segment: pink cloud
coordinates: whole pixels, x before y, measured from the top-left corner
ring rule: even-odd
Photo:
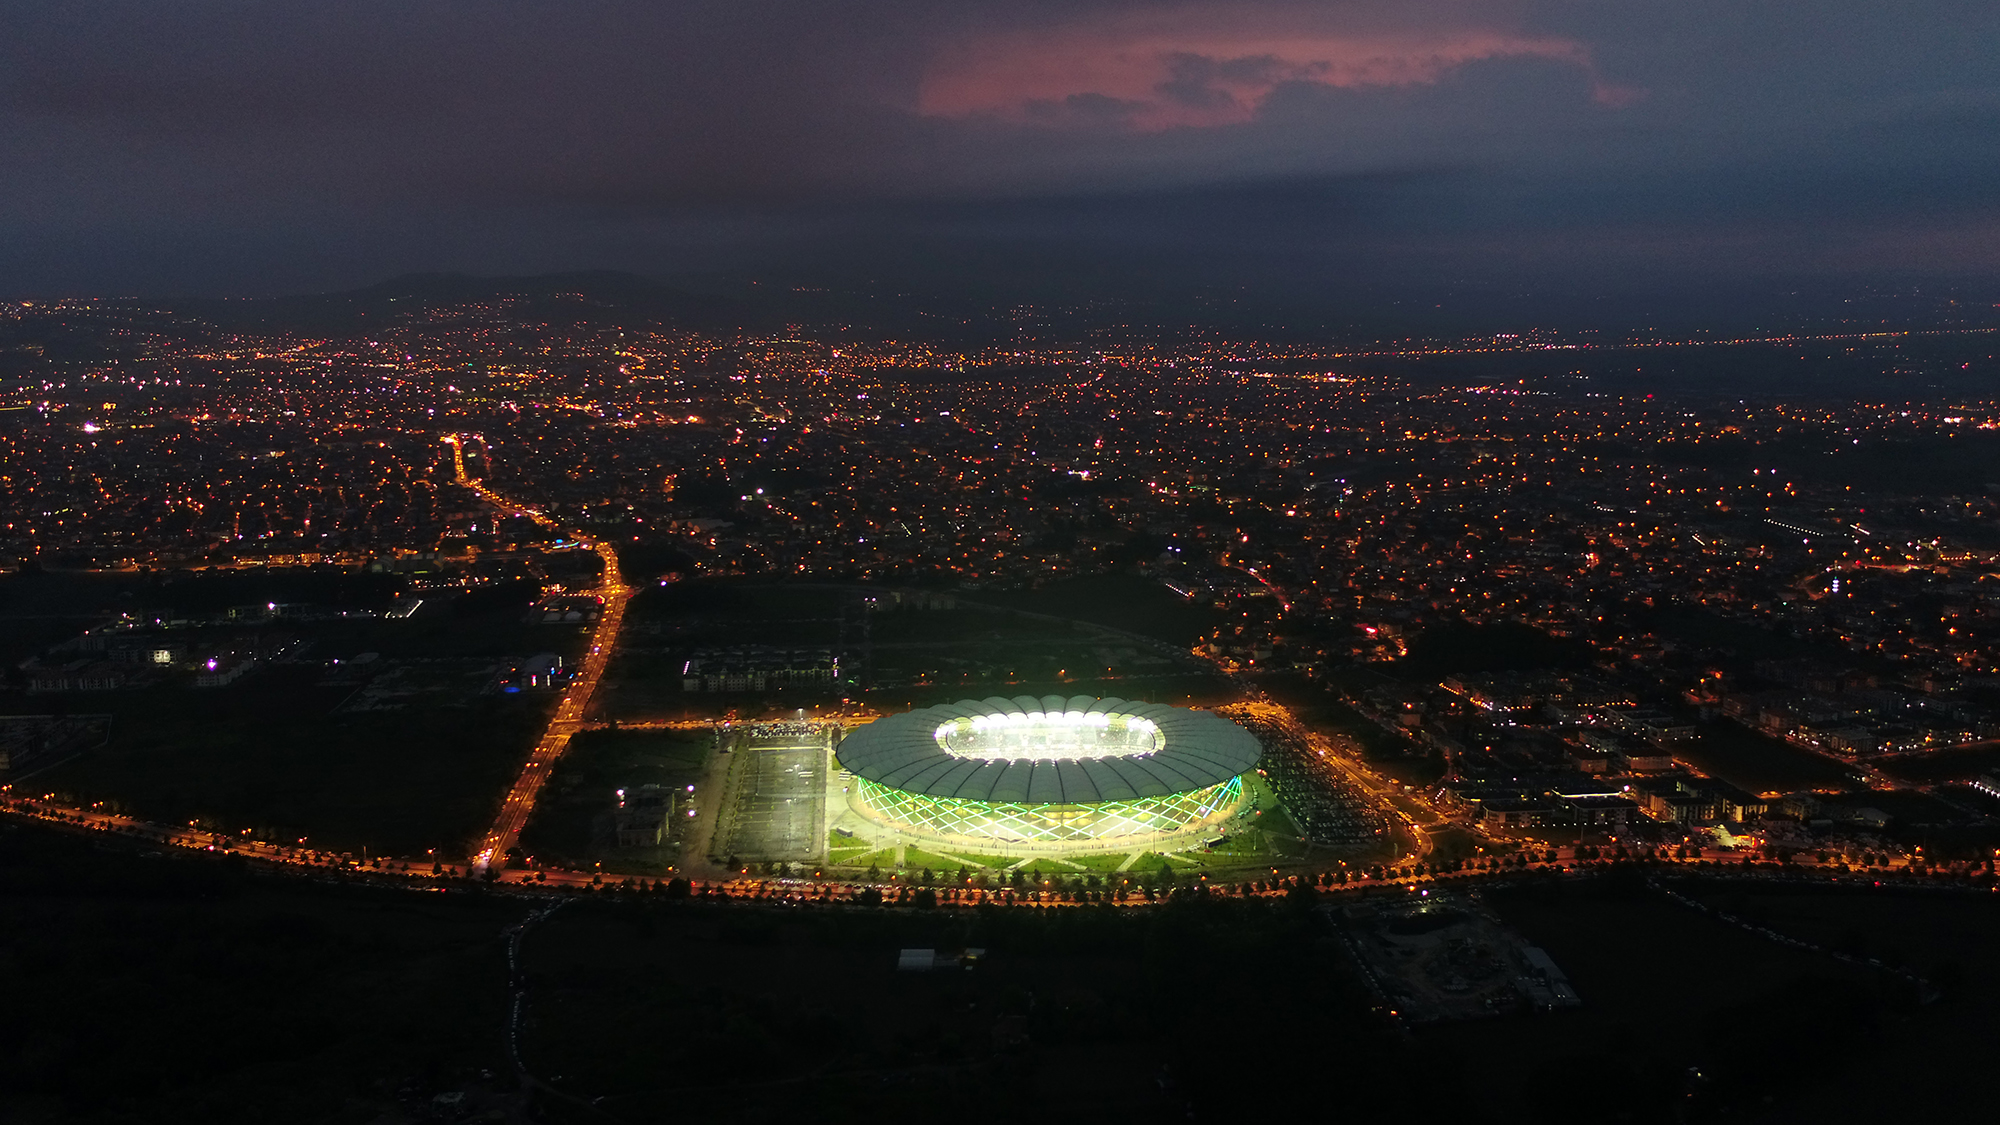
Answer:
[[[1592,71],[1588,49],[1574,40],[1490,30],[1446,28],[1352,33],[1242,26],[1165,25],[1116,20],[1110,23],[980,37],[939,53],[926,71],[919,92],[918,111],[926,116],[991,118],[1050,124],[1115,124],[1142,131],[1238,124],[1252,119],[1272,92],[1289,82],[1346,88],[1391,87],[1433,83],[1453,68],[1484,59],[1541,57]],[[1603,82],[1593,75],[1597,102],[1612,106],[1628,105],[1639,93]]]

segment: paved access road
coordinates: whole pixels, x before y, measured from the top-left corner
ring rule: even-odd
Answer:
[[[473,860],[474,869],[481,872],[514,846],[555,761],[563,754],[574,734],[583,726],[585,711],[614,650],[626,605],[634,591],[624,584],[614,548],[581,532],[562,528],[543,511],[513,502],[466,473],[463,456],[463,439],[455,433],[443,439],[453,447],[456,479],[506,515],[529,518],[540,526],[560,531],[599,554],[603,565],[602,581],[594,592],[604,606],[579,673],[564,690],[548,728],[531,752]]]

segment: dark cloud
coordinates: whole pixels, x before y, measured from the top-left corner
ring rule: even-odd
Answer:
[[[1293,287],[1422,284],[1439,276],[1613,284],[1636,277],[2000,275],[1993,232],[2000,227],[2000,10],[1989,3],[1519,2],[1147,3],[682,2],[125,3],[14,3],[0,10],[0,269],[9,289],[228,291],[339,286],[410,268],[515,271],[611,266],[658,272],[731,270],[864,277],[895,271],[940,283],[1001,262],[1009,278],[1042,268],[1113,290],[1202,285],[1239,274]]]

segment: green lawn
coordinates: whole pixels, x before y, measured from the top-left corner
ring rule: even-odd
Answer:
[[[912,847],[905,850],[905,868],[912,871],[928,868],[935,873],[954,871],[962,865],[959,860],[925,851]]]
[[[988,856],[965,852],[952,852],[948,855],[941,853],[922,853],[913,849],[908,853],[913,857],[922,854],[933,857],[951,865],[953,871],[962,864],[971,868],[988,868],[1003,869],[1019,862],[1018,858],[999,856]],[[917,863],[912,859],[913,867]]]
[[[1063,856],[1065,862],[1085,872],[1103,873],[1115,871],[1124,863],[1130,852],[1075,855]]]
[[[1226,838],[1224,842],[1212,848],[1193,853],[1195,857],[1206,860],[1210,857],[1257,857],[1269,854],[1271,850],[1263,833],[1254,829],[1233,834]]]
[[[879,849],[853,854],[830,862],[843,867],[864,868],[871,866],[879,867],[885,874],[893,872],[894,853],[893,849]]]
[[[953,853],[964,859],[973,863],[984,867],[1003,870],[1020,862],[1020,857],[996,856],[981,855],[968,853]]]
[[[1302,835],[1287,810],[1280,804],[1272,807],[1260,810],[1263,815],[1258,818],[1258,828],[1267,832],[1295,836]]]

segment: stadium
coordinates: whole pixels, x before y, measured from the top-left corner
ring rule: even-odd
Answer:
[[[932,706],[878,720],[847,735],[836,752],[839,765],[857,778],[848,801],[855,812],[876,826],[930,844],[1004,854],[1187,847],[1244,808],[1244,774],[1256,764],[1261,750],[1254,736],[1234,723],[1211,713],[1113,698],[1021,696]]]

